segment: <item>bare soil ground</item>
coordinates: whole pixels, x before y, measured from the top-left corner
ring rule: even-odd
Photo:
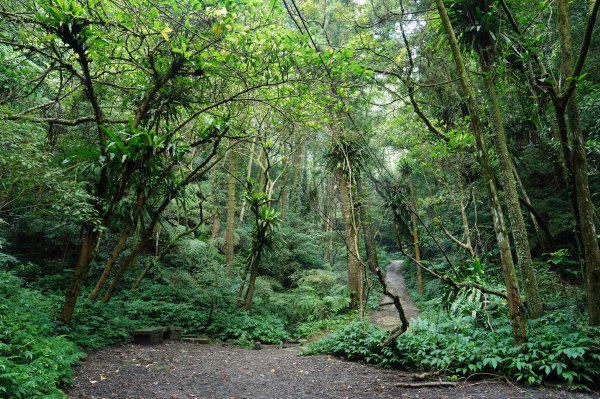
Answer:
[[[461,383],[456,388],[399,388],[395,384],[412,380],[408,374],[394,370],[386,370],[326,356],[297,356],[297,348],[251,350],[230,346],[208,345],[180,342],[170,342],[153,346],[145,346],[129,344],[110,347],[93,353],[76,368],[75,386],[69,392],[70,398],[85,399],[156,399],[160,398],[183,399],[239,399],[248,398],[265,399],[334,398],[381,399],[414,398],[573,398],[600,398],[600,395],[573,394],[565,391],[528,389],[501,382],[487,381],[472,381]]]
[[[410,374],[401,371],[381,369],[328,356],[297,356],[298,348],[250,350],[231,346],[209,345],[181,342],[168,342],[160,345],[148,346],[128,344],[106,348],[91,354],[75,369],[75,384],[68,393],[72,399],[300,399],[387,399],[410,398],[433,399],[456,398],[518,399],[541,398],[600,398],[600,394],[583,394],[551,389],[531,389],[518,386],[503,380],[473,380],[459,383],[456,387],[436,388],[403,388],[395,385],[412,381]],[[409,320],[418,316],[418,311],[407,293],[401,273],[401,262],[395,262],[386,268],[388,283],[400,296]],[[393,306],[384,306],[382,310],[372,315],[372,320],[390,329],[398,325],[398,316]]]

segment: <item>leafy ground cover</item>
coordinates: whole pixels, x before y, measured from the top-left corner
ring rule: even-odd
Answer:
[[[84,354],[77,345],[65,336],[56,334],[56,323],[53,314],[53,302],[37,291],[21,287],[22,281],[9,273],[0,271],[0,397],[19,398],[60,398],[64,396],[58,387],[70,383],[72,376],[72,365],[82,358]]]
[[[388,347],[380,346],[387,336],[387,331],[368,323],[353,323],[337,331],[330,336],[310,344],[304,351],[305,354],[330,354],[343,357],[347,359],[385,367],[424,371],[438,372],[452,379],[489,375],[502,375],[529,385],[539,385],[543,383],[550,383],[584,389],[595,388],[600,375],[600,341],[597,328],[586,331],[570,331],[555,325],[531,326],[531,336],[528,343],[515,346],[508,327],[491,332],[463,323],[448,323],[436,325],[421,319],[407,332]],[[547,323],[551,321],[546,319],[540,322]]]
[[[267,344],[280,344],[286,340],[303,338],[328,329],[344,325],[356,317],[354,313],[336,315],[322,314],[325,304],[337,301],[344,304],[346,298],[335,282],[338,277],[332,276],[329,295],[328,288],[320,288],[320,295],[307,285],[301,285],[296,293],[273,293],[268,282],[262,282],[263,289],[259,291],[259,300],[267,302],[269,297],[264,292],[272,294],[273,309],[252,315],[227,302],[215,307],[197,297],[199,289],[181,283],[177,286],[148,282],[142,291],[125,291],[108,304],[89,301],[86,296],[82,297],[72,324],[65,326],[56,322],[56,315],[61,299],[60,293],[41,290],[39,286],[33,287],[23,279],[7,271],[0,271],[0,396],[14,398],[64,398],[62,390],[72,382],[72,367],[86,356],[85,352],[128,340],[133,329],[151,325],[176,325],[182,327],[187,334],[211,336],[214,340],[250,347],[256,342]],[[281,311],[285,303],[289,303],[302,296],[304,305],[286,313]],[[308,273],[304,278],[315,283]],[[44,285],[52,285],[46,281]]]
[[[485,376],[500,375],[533,386],[549,383],[574,389],[588,390],[597,388],[600,380],[600,328],[588,327],[567,311],[556,311],[528,323],[529,341],[523,344],[515,344],[508,321],[504,315],[495,309],[503,304],[498,300],[486,302],[487,310],[482,309],[482,304],[468,291],[466,296],[460,292],[450,296],[452,303],[442,303],[439,298],[428,301],[421,300],[421,306],[428,310],[412,323],[411,328],[386,348],[381,345],[387,338],[389,332],[380,326],[366,322],[354,322],[344,326],[332,334],[308,345],[303,350],[303,354],[327,354],[388,368],[432,372],[454,380]],[[544,281],[546,287],[556,286],[556,282],[548,275]],[[559,301],[560,296],[548,297]],[[414,288],[415,280],[409,280]],[[406,290],[403,282],[401,290]]]

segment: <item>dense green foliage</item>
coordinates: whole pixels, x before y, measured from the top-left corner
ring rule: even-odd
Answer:
[[[529,323],[530,338],[526,344],[514,345],[509,325],[504,310],[505,302],[493,297],[484,298],[470,290],[464,290],[449,296],[446,289],[436,279],[427,279],[425,296],[418,295],[415,276],[409,273],[408,266],[404,269],[410,289],[423,311],[418,320],[413,322],[410,329],[387,347],[381,346],[389,334],[376,325],[362,322],[349,323],[325,338],[311,343],[302,350],[304,354],[330,354],[383,367],[432,372],[459,379],[490,375],[501,375],[531,385],[549,383],[568,386],[572,389],[588,389],[596,387],[600,374],[600,328],[585,326],[576,288],[561,284],[555,273],[544,271],[544,265],[538,265],[541,288],[547,304],[557,310]],[[489,280],[486,285],[493,286]]]
[[[286,340],[307,337],[323,330],[346,323],[355,317],[327,320],[332,313],[322,313],[330,303],[340,303],[333,309],[338,312],[344,310],[347,300],[344,290],[315,292],[310,285],[301,285],[290,293],[275,292],[268,281],[261,282],[257,302],[272,304],[262,307],[258,314],[249,314],[233,305],[236,296],[225,288],[209,289],[189,274],[180,272],[174,275],[165,270],[169,277],[163,276],[163,283],[147,282],[137,291],[125,291],[108,304],[83,300],[70,326],[59,326],[55,318],[56,310],[60,306],[61,296],[59,292],[48,291],[50,279],[34,284],[37,288],[31,288],[20,278],[5,271],[0,271],[0,322],[1,330],[0,361],[2,394],[17,398],[63,398],[60,388],[70,384],[72,375],[71,366],[84,356],[83,350],[97,349],[112,344],[129,340],[133,329],[155,325],[174,325],[184,328],[184,334],[204,335],[216,340],[251,347],[256,342],[268,344],[280,344]],[[297,308],[288,305],[299,299],[305,303]],[[46,288],[43,293],[38,289],[45,284]],[[214,302],[219,296],[224,302]],[[17,272],[23,273],[24,268],[17,268]],[[176,286],[172,283],[174,279],[179,279]],[[333,283],[337,277],[331,277]]]
[[[57,334],[53,308],[56,304],[37,291],[23,287],[23,281],[6,271],[0,271],[0,396],[15,398],[60,398],[64,397],[58,386],[70,383],[72,376],[71,366],[85,355],[80,349],[65,336]]]
[[[436,323],[424,320],[414,323],[411,329],[388,347],[380,346],[388,334],[383,330],[369,323],[353,323],[339,330],[330,336],[311,344],[304,350],[304,354],[330,354],[375,365],[413,370],[439,372],[451,378],[470,378],[488,374],[503,375],[533,385],[549,382],[577,388],[594,387],[600,375],[600,332],[596,327],[574,332],[555,322],[565,322],[554,317],[537,320],[537,325],[531,325],[532,337],[528,343],[515,346],[512,341],[509,328],[505,327],[492,331],[486,331],[460,319]]]
[[[534,1],[526,7],[516,0],[356,1],[332,0],[166,0],[155,3],[142,0],[0,0],[0,397],[62,397],[60,390],[71,381],[71,368],[87,351],[130,340],[133,329],[157,325],[180,326],[185,334],[245,346],[303,340],[334,333],[308,347],[306,353],[329,353],[377,365],[439,372],[453,379],[497,373],[531,385],[549,382],[583,389],[600,380],[599,338],[600,296],[600,250],[597,237],[600,182],[600,72],[590,66],[599,63],[598,2]],[[422,314],[390,347],[381,347],[387,333],[362,321],[378,307],[384,289],[375,273],[398,258],[404,260],[404,276]],[[415,264],[424,275],[420,288]]]

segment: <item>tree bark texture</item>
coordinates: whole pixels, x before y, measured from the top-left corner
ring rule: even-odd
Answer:
[[[214,208],[212,218],[211,239],[215,239],[219,236],[221,229],[221,217],[219,199],[219,188],[218,169],[214,167],[211,172],[211,201]]]
[[[584,271],[588,308],[591,324],[596,326],[600,325],[600,250],[595,225],[595,214],[590,191],[588,173],[588,167],[585,150],[583,134],[580,127],[576,91],[569,97],[565,107],[555,107],[559,122],[559,129],[563,129],[562,135],[564,135],[565,121],[565,110],[568,117],[568,128],[570,132],[571,145],[572,149],[570,163],[574,187],[584,259]],[[567,0],[557,0],[561,57],[561,71],[564,78],[572,76],[574,71],[571,32],[569,16],[569,5]],[[591,4],[591,14],[597,13],[597,8],[594,12],[595,4]]]
[[[485,77],[485,83],[488,90],[490,109],[492,116],[492,121],[495,131],[496,151],[500,166],[500,176],[505,195],[507,208],[519,267],[521,272],[522,282],[526,297],[529,314],[532,318],[539,318],[543,313],[543,305],[540,296],[537,282],[533,268],[527,230],[519,203],[519,198],[515,181],[512,162],[508,148],[507,141],[501,114],[500,104],[498,99],[495,81],[492,77],[494,72],[490,65],[486,65],[484,58],[480,53],[480,61]]]
[[[94,248],[99,237],[99,231],[95,230],[93,226],[89,226],[86,230],[86,234],[82,243],[74,272],[69,286],[67,289],[65,296],[65,301],[59,315],[58,320],[66,324],[70,323],[74,312],[79,295],[80,286],[88,272]]]
[[[226,216],[227,220],[225,240],[226,244],[226,254],[227,275],[232,277],[233,273],[234,252],[235,242],[234,236],[235,216],[235,212],[237,200],[236,197],[236,185],[237,183],[234,175],[237,169],[237,155],[233,149],[229,151],[228,158],[228,171],[229,173],[227,185],[227,197]]]
[[[414,185],[411,183],[409,183],[410,198],[411,204],[411,215],[413,235],[413,242],[415,255],[415,259],[420,263],[421,257],[417,218],[416,204],[415,195]],[[420,294],[423,295],[424,293],[423,278],[422,270],[417,263],[416,269],[418,289]]]
[[[261,252],[254,254],[251,262],[250,271],[250,276],[248,284],[248,288],[245,296],[243,308],[246,311],[250,310],[252,304],[254,291],[255,291],[256,279],[260,262],[261,256]]]
[[[475,138],[478,157],[483,173],[490,203],[490,209],[499,249],[507,293],[510,319],[514,338],[516,342],[523,342],[527,341],[526,319],[524,314],[508,237],[494,179],[495,177],[489,159],[479,116],[477,101],[464,65],[456,37],[446,10],[442,0],[435,0],[436,5],[451,48],[461,86],[470,114],[470,127]]]
[[[373,234],[372,221],[369,213],[368,194],[361,184],[357,184],[357,187],[362,196],[359,206],[360,223],[362,227],[364,239],[365,251],[367,259],[367,265],[370,271],[376,274],[379,267],[376,242]],[[326,205],[327,203],[327,198],[323,198]]]
[[[252,169],[254,161],[254,154],[256,145],[256,141],[252,141],[252,142],[248,156],[248,161],[246,169],[246,181],[250,180],[252,176]],[[242,200],[242,204],[239,217],[240,222],[243,222],[245,217],[246,207],[246,202]]]
[[[348,287],[350,291],[350,309],[359,309],[364,297],[361,268],[358,251],[358,233],[356,226],[350,188],[350,183],[341,169],[336,169],[336,176],[340,199],[345,229],[344,238],[347,249],[348,283]]]

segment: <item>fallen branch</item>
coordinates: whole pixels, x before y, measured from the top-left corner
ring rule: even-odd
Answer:
[[[407,325],[405,328],[404,324],[400,324],[402,325],[398,326],[391,331],[389,332],[388,336],[384,342],[382,343],[382,347],[386,347],[391,344],[394,340],[404,333],[407,329]]]
[[[396,387],[411,388],[437,387],[456,387],[457,384],[453,382],[437,381],[439,382],[422,382],[408,383],[410,382],[403,383],[399,383],[395,384]]]
[[[399,296],[394,294],[388,290],[387,284],[385,280],[385,277],[382,272],[378,267],[375,271],[382,286],[384,295],[390,298],[395,306],[399,316],[401,323],[401,325],[397,327],[388,335],[387,339],[383,342],[382,346],[385,347],[387,346],[408,329],[409,323],[407,319],[402,306],[400,300]]]
[[[424,381],[432,379],[432,377],[437,377],[442,373],[439,371],[433,371],[431,372],[415,373],[411,375],[411,378],[416,381]]]

